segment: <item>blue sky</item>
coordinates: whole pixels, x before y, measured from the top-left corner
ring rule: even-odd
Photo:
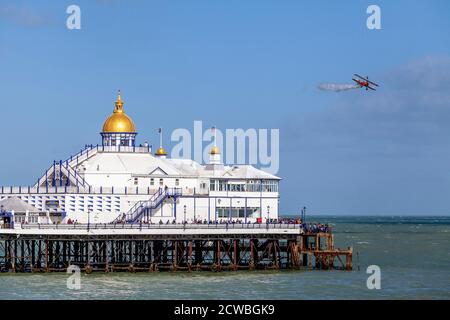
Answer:
[[[118,87],[122,90],[126,111],[134,120],[139,132],[139,140],[158,144],[157,127],[164,127],[166,132],[179,128],[192,129],[194,120],[202,120],[207,127],[214,124],[221,128],[280,128],[280,175],[282,179],[281,213],[296,213],[303,204],[313,213],[330,214],[450,214],[450,172],[450,40],[450,3],[446,1],[188,1],[39,1],[2,1],[0,5],[0,72],[2,155],[0,159],[0,185],[27,185],[33,182],[53,160],[65,158],[87,143],[99,143],[102,123],[112,109]],[[372,77],[383,85],[378,92],[353,91],[336,93],[316,90],[320,82],[348,82],[354,72]],[[66,7],[72,4],[80,5],[82,30],[66,30]],[[366,9],[369,4],[379,4],[382,15],[382,30],[368,30]]]

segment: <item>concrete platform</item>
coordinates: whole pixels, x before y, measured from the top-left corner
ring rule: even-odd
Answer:
[[[136,225],[126,224],[96,224],[58,225],[39,225],[25,224],[27,225],[17,226],[13,229],[0,229],[0,235],[35,235],[50,236],[57,235],[78,236],[87,235],[112,236],[125,235],[129,236],[136,235],[193,235],[191,236],[206,235],[216,236],[247,235],[251,236],[258,235],[289,235],[291,236],[300,235],[302,231],[299,225],[289,224],[228,224],[230,225],[220,224],[205,225],[199,224],[188,224],[184,225],[180,224],[169,225],[149,224]]]

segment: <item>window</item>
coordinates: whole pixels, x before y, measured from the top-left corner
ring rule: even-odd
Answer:
[[[227,181],[225,180],[219,180],[218,191],[227,191]]]
[[[155,178],[151,178],[150,181],[150,185],[153,186],[154,186],[154,182],[155,184],[154,179]]]
[[[211,181],[210,179],[210,191],[227,191],[227,180],[212,179]]]
[[[240,217],[244,217],[244,210],[242,209],[236,208],[232,208],[231,211],[231,217],[233,218]],[[240,215],[241,214],[243,215]]]
[[[245,191],[245,184],[241,184],[231,183],[229,184],[228,185],[228,191],[241,192]]]
[[[248,192],[260,192],[261,190],[261,186],[260,181],[256,180],[249,180],[247,183],[247,184],[246,188]]]
[[[232,208],[226,207],[219,207],[216,209],[217,213],[217,217],[220,218],[245,218],[245,213],[247,213],[247,217],[252,218],[259,217],[259,208],[249,207],[247,209],[243,208],[239,208],[233,207]]]
[[[134,178],[134,185],[138,185],[138,178]]]
[[[262,191],[265,192],[278,192],[278,181],[274,180],[264,180],[263,183],[263,187]]]
[[[248,180],[246,185],[245,187],[247,192],[278,192],[278,186],[279,184],[277,180],[263,180],[262,183],[258,180]]]
[[[164,182],[162,178],[160,179],[159,180],[159,185],[162,186],[163,186]]]
[[[20,216],[14,215],[14,222],[17,223],[25,223],[25,216]]]
[[[175,186],[179,186],[179,179],[177,179],[179,178],[175,179]]]
[[[220,218],[228,218],[229,208],[217,208],[217,217]]]

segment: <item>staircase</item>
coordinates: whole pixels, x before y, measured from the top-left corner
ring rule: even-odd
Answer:
[[[129,223],[137,223],[141,219],[143,215],[149,211],[157,209],[163,202],[167,198],[172,197],[176,198],[181,196],[182,192],[181,188],[169,188],[165,190],[160,189],[160,190],[153,194],[149,200],[139,201],[132,207],[129,210],[125,215],[121,215],[114,220],[113,223],[120,223],[124,222]]]
[[[54,161],[52,166],[47,169],[45,173],[38,181],[35,187],[45,185],[47,179],[50,174],[56,175],[58,173],[60,178],[62,173],[69,179],[72,184],[78,186],[82,188],[89,188],[89,184],[84,180],[84,177],[77,173],[74,168],[81,162],[86,160],[94,155],[98,152],[98,146],[91,146],[87,146],[79,152],[63,161]]]

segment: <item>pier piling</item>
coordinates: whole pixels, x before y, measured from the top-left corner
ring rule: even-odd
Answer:
[[[0,235],[0,272],[65,272],[69,265],[77,265],[86,273],[97,271],[108,272],[129,271],[127,272],[186,271],[210,270],[216,272],[224,270],[261,270],[298,269],[302,268],[327,270],[332,269],[352,270],[352,249],[338,250],[334,248],[333,234],[328,233],[304,234],[294,236],[271,235],[257,236],[249,235],[187,236],[180,235],[154,236],[150,235],[104,236],[37,235]]]

